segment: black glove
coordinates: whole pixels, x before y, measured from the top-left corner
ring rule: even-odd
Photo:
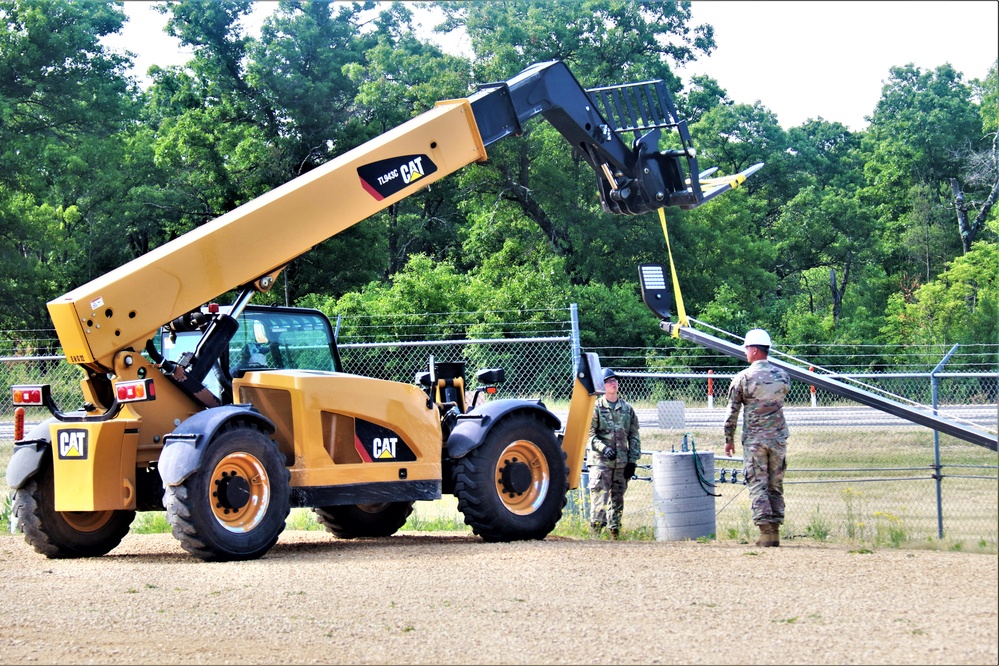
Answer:
[[[601,452],[601,457],[608,461],[612,461],[616,460],[617,456],[617,452],[616,448],[609,446],[605,446]]]
[[[635,462],[628,462],[624,468],[624,475],[626,479],[631,479],[635,474],[637,466]]]

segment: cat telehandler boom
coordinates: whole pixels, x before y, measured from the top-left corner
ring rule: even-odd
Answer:
[[[485,541],[544,539],[560,519],[568,489],[578,487],[593,404],[603,388],[598,357],[586,353],[576,365],[570,409],[565,425],[537,399],[466,400],[463,363],[434,363],[411,384],[344,373],[328,319],[316,311],[249,306],[253,293],[269,290],[283,267],[310,248],[467,165],[486,160],[486,146],[521,132],[525,121],[542,114],[593,169],[604,210],[636,215],[668,206],[691,209],[740,184],[750,172],[717,179],[700,172],[689,134],[661,80],[584,90],[563,62],[553,61],[532,66],[506,82],[484,85],[468,98],[447,101],[323,165],[47,304],[67,361],[84,369],[82,409],[60,412],[47,385],[13,387],[15,406],[46,406],[52,415],[16,442],[6,478],[14,493],[13,520],[35,550],[49,557],[103,556],[121,542],[137,511],[164,511],[185,550],[204,560],[247,560],[264,555],[278,540],[291,507],[312,507],[328,530],[341,537],[390,536],[404,524],[415,502],[454,494],[467,524]],[[501,368],[478,373],[483,388],[502,380]],[[232,290],[239,295],[223,309],[209,304]],[[671,142],[661,149],[663,129]]]

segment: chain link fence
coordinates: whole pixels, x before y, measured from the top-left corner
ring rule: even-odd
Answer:
[[[540,398],[549,405],[567,400],[571,394],[573,377],[571,372],[573,361],[568,337],[548,338],[488,339],[394,343],[348,343],[339,345],[345,372],[401,382],[414,383],[417,373],[429,371],[431,363],[463,363],[466,369],[465,384],[470,391],[476,387],[475,375],[480,369],[503,368],[505,378],[497,388],[496,398],[514,398],[523,397]]]
[[[996,548],[999,537],[999,459],[996,452],[900,419],[794,379],[784,407],[790,430],[785,486],[786,518],[782,537],[891,545],[944,539],[950,546]],[[745,364],[712,351],[677,348],[595,348],[603,365],[617,368],[622,396],[634,405],[640,416],[644,451],[637,479],[631,482],[626,496],[625,529],[646,529],[656,524],[651,468],[653,451],[709,451],[714,453],[716,530],[718,536],[752,541],[756,536],[740,460],[725,458],[723,430],[729,382]],[[842,349],[842,362],[836,362],[835,351],[823,346],[824,366],[815,366],[851,385],[904,404],[935,405],[940,416],[995,434],[999,428],[999,375],[996,371],[999,345],[972,345],[960,354],[947,344],[931,349],[914,350],[907,363],[899,363],[906,372],[862,372],[854,364],[867,362],[864,345]],[[957,372],[943,372],[941,362],[949,353]]]
[[[347,372],[410,383],[433,363],[466,363],[466,388],[474,390],[477,370],[502,367],[506,378],[496,397],[538,398],[564,419],[571,393],[573,359],[581,352],[597,352],[604,367],[613,367],[619,375],[622,395],[639,412],[643,450],[637,478],[629,483],[625,506],[624,530],[653,536],[656,523],[651,466],[654,451],[714,452],[714,502],[717,538],[755,540],[740,458],[724,459],[722,430],[729,381],[741,367],[738,361],[689,348],[581,348],[573,311],[560,310],[532,328],[497,333],[472,324],[440,334],[433,324],[441,315],[425,314],[425,323],[392,341],[386,335],[344,334],[347,330],[371,332],[373,324],[344,328],[339,337],[343,363]],[[943,540],[951,547],[996,548],[999,541],[999,475],[997,453],[794,381],[785,406],[791,432],[785,481],[786,513],[783,538],[847,541],[865,545],[900,545]],[[833,363],[835,349],[823,348],[825,368],[899,400],[936,405],[941,414],[993,433],[997,430],[999,383],[996,365],[964,364],[958,359],[943,372],[937,366],[950,347],[942,346],[900,371],[863,372],[845,362],[858,357],[857,349],[844,350],[844,364]],[[11,385],[49,383],[57,405],[70,410],[82,402],[80,369],[64,362],[61,356],[11,356],[0,356],[0,465],[5,467],[13,446]],[[588,496],[582,488],[572,492],[565,520],[587,520]],[[996,359],[999,345],[970,351],[977,358]],[[46,418],[41,409],[26,416],[29,423]],[[454,503],[444,499],[441,504],[454,511]]]

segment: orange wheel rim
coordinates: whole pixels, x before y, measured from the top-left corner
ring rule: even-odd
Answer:
[[[96,511],[94,512],[61,512],[61,516],[70,527],[76,531],[85,533],[94,532],[105,526],[111,519],[113,515],[114,511]]]
[[[506,508],[513,513],[519,515],[528,515],[537,511],[547,495],[550,482],[550,473],[547,460],[542,451],[532,441],[518,440],[508,445],[498,458],[494,475],[497,493]]]
[[[255,456],[245,453],[234,453],[226,456],[216,466],[211,477],[209,490],[213,514],[218,522],[227,530],[233,532],[248,532],[258,525],[266,514],[270,498],[270,488],[268,476],[264,465]]]

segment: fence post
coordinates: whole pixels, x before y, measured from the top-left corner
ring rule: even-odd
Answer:
[[[707,383],[707,392],[708,408],[711,409],[713,408],[714,399],[713,390],[713,370],[709,369],[707,372],[708,376]]]
[[[816,389],[815,385],[810,385],[810,393],[811,407],[817,407]],[[814,372],[814,366],[809,366],[809,372]]]
[[[570,332],[571,344],[572,362],[573,366],[569,373],[575,372],[575,369],[579,364],[581,353],[580,334],[578,312],[578,305],[575,303],[570,303],[571,330]]]
[[[939,436],[939,431],[934,429],[934,466],[936,486],[937,511],[938,523],[938,538],[943,540],[942,503],[942,478],[940,457]],[[938,399],[938,381],[936,375],[943,367],[949,359],[958,349],[959,344],[955,344],[950,350],[930,373],[933,415],[937,415]]]

